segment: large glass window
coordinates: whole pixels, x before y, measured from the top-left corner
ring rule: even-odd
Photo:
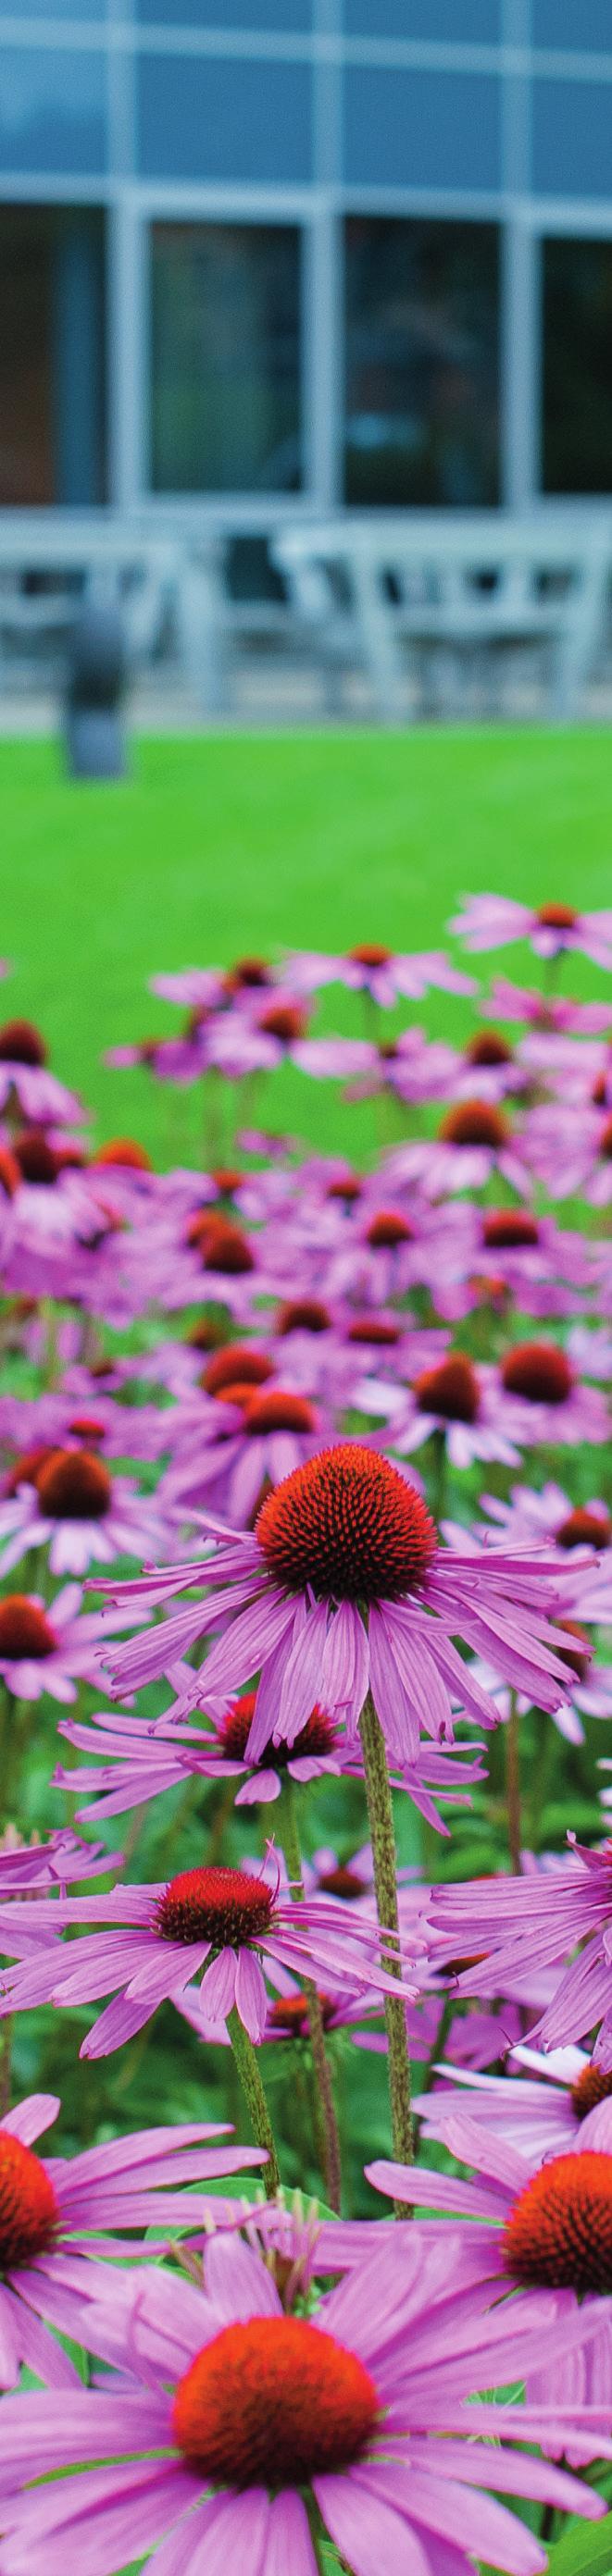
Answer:
[[[158,55],[143,52],[137,60],[138,162],[144,177],[185,180],[297,185],[309,181],[312,171],[313,79],[311,66],[303,62],[216,55],[164,51]]]
[[[543,486],[550,493],[610,493],[612,489],[612,240],[550,238],[543,243]]]
[[[106,498],[104,417],[105,411],[104,219],[100,210],[12,205],[0,207],[0,506],[39,504],[92,505]]]
[[[345,34],[434,41],[473,42],[489,43],[497,41],[500,34],[500,0],[344,0]]]
[[[221,29],[235,28],[244,31],[299,33],[311,30],[313,0],[136,0],[136,14],[139,20],[152,24]]]
[[[347,344],[345,447],[345,491],[348,502],[366,505],[453,505],[464,508],[495,503],[498,498],[498,237],[494,225],[353,217],[348,220],[346,251]]]
[[[96,48],[74,51],[48,43],[44,46],[0,46],[0,167],[15,173],[44,171],[49,174],[100,174],[106,169],[107,151],[106,112],[106,66],[103,52]]]
[[[152,485],[159,491],[296,491],[302,483],[300,404],[300,233],[296,227],[159,222],[152,229]]]

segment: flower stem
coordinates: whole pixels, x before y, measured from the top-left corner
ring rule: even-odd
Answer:
[[[268,2163],[262,2175],[266,2198],[274,2199],[280,2187],[280,2174],[276,2147],[266,2098],[255,2049],[234,2004],[228,2016],[227,2027],[236,2066],[249,2111],[256,2143],[267,2151]]]
[[[504,1731],[506,1799],[508,1844],[513,1876],[521,1874],[522,1864],[521,1796],[520,1779],[520,1723],[515,1692],[511,1692],[511,1710]]]
[[[381,1931],[397,1933],[399,1928],[395,1838],[391,1792],[383,1734],[372,1697],[368,1691],[360,1719],[360,1733],[363,1755],[366,1793],[373,1858],[377,1915]],[[393,2152],[398,2163],[411,2164],[414,2159],[414,2140],[411,2104],[411,2076],[404,2000],[386,1994],[384,2004],[388,2049],[388,2071]],[[396,2216],[404,2218],[412,2214],[410,2204],[397,2200],[394,2205]],[[401,1978],[400,1958],[392,1956],[388,1962],[390,1975]]]
[[[309,2037],[320,2118],[323,2168],[326,2197],[330,2208],[340,2214],[342,2181],[340,2141],[334,2098],[332,2074],[326,2047],[321,1999],[315,1982],[305,1978],[304,1989],[308,2004]],[[292,1886],[291,1891],[295,1902],[301,1902],[304,1895],[301,1854],[293,1783],[287,1775],[281,1789],[282,1812],[281,1831],[286,1862]]]

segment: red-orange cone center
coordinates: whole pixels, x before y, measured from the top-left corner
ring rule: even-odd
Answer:
[[[55,1652],[56,1641],[52,1628],[41,1607],[27,1596],[16,1593],[0,1602],[0,1661],[40,1660]]]
[[[0,2272],[4,2274],[27,2265],[53,2245],[60,2215],[53,2187],[38,2157],[18,2138],[5,2129],[0,2129]]]
[[[574,2289],[579,2294],[612,2291],[612,2156],[587,2150],[554,2159],[534,2174],[516,2200],[502,2231],[503,2263],[505,2271],[522,2284]]]
[[[206,1942],[217,1948],[248,1945],[269,1928],[273,1907],[272,1892],[261,1879],[238,1869],[207,1866],[181,1872],[169,1882],[156,1908],[156,1928],[164,1938],[184,1944]]]
[[[286,1478],[264,1501],[256,1519],[256,1535],[271,1574],[291,1591],[310,1587],[319,1598],[371,1602],[379,1598],[398,1599],[423,1584],[437,1546],[436,1529],[419,1494],[386,1459],[358,1444],[340,1443],[337,1447],[322,1451]]]
[[[363,2455],[377,2423],[380,2408],[374,2383],[360,2358],[306,2318],[264,2316],[226,2327],[198,2354],[176,2389],[172,2415],[174,2438],[190,2466],[213,2484],[235,2486],[299,2487],[316,2476],[344,2469]]]

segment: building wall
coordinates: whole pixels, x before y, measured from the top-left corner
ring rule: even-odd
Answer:
[[[66,500],[109,497],[127,507],[156,489],[153,506],[218,504],[265,524],[283,494],[292,508],[349,501],[505,499],[519,507],[538,491],[612,491],[612,0],[61,0],[22,0],[11,15],[0,1],[0,206],[56,209],[30,236],[31,312],[46,295],[40,362],[48,427],[36,487]],[[0,500],[10,498],[2,459],[16,442],[7,377],[26,370],[27,349],[0,373]],[[0,338],[16,237],[0,224]],[[104,282],[91,228],[73,229],[76,208],[105,215]],[[105,463],[100,463],[100,406],[106,414]]]

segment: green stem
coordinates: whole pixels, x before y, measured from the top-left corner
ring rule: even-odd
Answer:
[[[255,2049],[234,2004],[228,2016],[227,2027],[237,2070],[248,2107],[256,2143],[267,2151],[268,2163],[261,2174],[267,2199],[275,2198],[280,2188],[280,2174],[276,2147],[266,2098]]]
[[[446,1510],[447,1494],[447,1473],[448,1459],[445,1432],[436,1429],[431,1436],[431,1446],[433,1455],[432,1478],[432,1501],[431,1506],[435,1520],[439,1524]]]
[[[398,1934],[397,1869],[392,1801],[384,1738],[372,1697],[369,1691],[360,1717],[360,1733],[363,1755],[367,1806],[372,1847],[378,1924],[382,1931]],[[414,2141],[411,2102],[411,2076],[404,2000],[386,1994],[384,2004],[388,2049],[388,2072],[393,2152],[397,2162],[410,2165],[414,2159]],[[387,1962],[390,1974],[401,1980],[400,1956],[393,1953]],[[404,2218],[412,2214],[410,2203],[395,2201],[395,2215]]]
[[[324,2183],[328,2206],[340,2214],[342,2181],[340,2141],[334,2098],[332,2074],[326,2047],[321,1999],[315,1981],[305,1978],[304,1989],[308,2003],[309,2034],[314,2074],[321,2120]],[[286,1775],[281,1788],[281,1832],[293,1899],[298,1904],[304,1897],[301,1855],[293,1781]]]
[[[513,1876],[521,1874],[522,1864],[521,1794],[520,1783],[520,1724],[515,1691],[511,1695],[511,1711],[504,1732],[506,1800],[508,1844]]]

